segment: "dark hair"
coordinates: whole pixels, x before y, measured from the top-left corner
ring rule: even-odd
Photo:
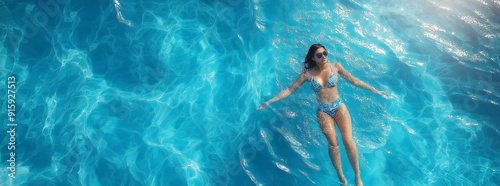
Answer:
[[[305,58],[304,65],[304,72],[311,69],[315,67],[316,65],[315,61],[313,59],[315,53],[317,49],[322,47],[323,48],[326,50],[326,48],[322,45],[318,43],[310,46],[309,50]]]

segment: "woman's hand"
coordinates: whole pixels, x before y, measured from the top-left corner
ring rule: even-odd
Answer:
[[[271,105],[267,102],[263,102],[265,103],[261,103],[259,106],[261,107],[256,109],[258,110],[262,110],[266,108],[267,108],[267,106]]]
[[[375,89],[373,90],[372,91],[372,92],[378,94],[383,95],[381,94],[385,94],[389,91],[379,91]]]

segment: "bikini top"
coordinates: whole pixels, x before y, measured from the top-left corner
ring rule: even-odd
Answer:
[[[330,64],[329,64],[332,71],[328,79],[328,81],[326,87],[334,87],[338,85],[338,79],[337,75],[335,75]],[[311,74],[310,87],[316,92],[325,87],[323,87],[323,86],[316,81],[315,81],[313,76],[314,68]]]

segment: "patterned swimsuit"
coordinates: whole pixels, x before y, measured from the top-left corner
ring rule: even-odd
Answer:
[[[340,97],[339,98],[334,101],[335,102],[325,103],[319,103],[317,109],[319,111],[320,111],[324,112],[328,114],[333,118],[338,109],[342,104],[343,103]],[[328,79],[328,81],[326,87],[334,87],[338,85],[338,75],[335,75],[330,64],[329,64],[332,71]],[[323,86],[316,81],[315,82],[313,75],[314,69],[313,67],[313,71],[311,74],[310,87],[316,92],[324,88]]]

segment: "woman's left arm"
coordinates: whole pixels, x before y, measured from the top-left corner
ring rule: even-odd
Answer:
[[[355,86],[359,87],[372,91],[373,93],[382,94],[384,94],[388,92],[386,91],[380,91],[363,82],[357,78],[353,76],[346,70],[343,67],[340,63],[335,63],[337,68],[339,69],[338,73],[345,79]]]

